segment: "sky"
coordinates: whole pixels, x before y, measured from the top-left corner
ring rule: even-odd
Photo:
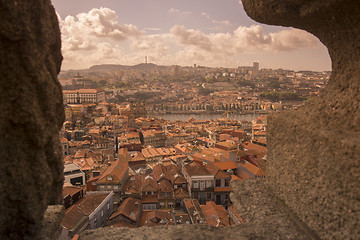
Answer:
[[[331,70],[331,64],[327,49],[315,36],[302,30],[259,24],[248,17],[243,8],[241,1],[237,0],[51,0],[54,6],[58,16],[62,37],[62,52],[64,59],[62,65],[62,70],[87,68],[97,64],[110,64],[133,65],[145,62],[145,55],[149,62],[160,65],[173,65],[190,66],[197,65],[213,67],[228,67],[249,66],[255,61],[260,62],[260,68],[325,71]]]

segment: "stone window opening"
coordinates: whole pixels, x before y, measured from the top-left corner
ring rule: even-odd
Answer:
[[[359,221],[351,196],[358,196],[358,188],[349,186],[354,186],[354,172],[358,172],[359,147],[358,138],[355,134],[359,132],[358,120],[359,85],[359,15],[360,5],[358,1],[335,0],[323,1],[279,1],[243,0],[244,8],[253,19],[267,23],[296,27],[308,30],[318,37],[328,48],[332,60],[333,72],[327,88],[311,103],[297,111],[271,116],[269,132],[276,156],[269,156],[270,172],[274,175],[274,180],[266,180],[275,194],[279,195],[283,198],[290,197],[296,200],[286,199],[286,204],[300,217],[308,216],[307,222],[322,239],[355,239],[359,236],[352,230]],[[1,199],[4,212],[2,238],[11,232],[13,238],[30,239],[37,235],[45,234],[42,219],[48,206],[61,205],[61,190],[63,179],[60,142],[56,139],[64,118],[61,89],[56,76],[59,72],[62,58],[58,22],[50,1],[29,1],[3,1],[1,6],[8,10],[2,16],[0,52],[6,57],[1,66],[1,92],[0,96],[4,97],[1,128],[4,140],[1,145],[2,157],[6,163],[11,159],[16,159],[15,164],[21,162],[22,168],[18,175],[25,175],[28,180],[26,189],[22,188],[18,190],[17,184],[8,184],[13,201],[6,201],[7,196]],[[299,162],[311,164],[307,159],[306,152],[312,152],[311,160],[323,168],[313,168],[311,172],[323,177],[306,179],[313,184],[299,184],[282,180],[288,176],[286,171],[278,175],[276,169],[278,163],[285,171],[291,167],[293,177],[300,172],[306,173],[305,169],[293,167]],[[285,128],[288,133],[294,134],[298,146],[292,145],[290,151],[279,151],[275,143],[283,143],[282,148],[289,147],[290,141],[286,142],[283,138],[291,141],[293,136],[276,130]],[[311,190],[328,201],[320,203],[309,196],[307,190]],[[20,104],[15,98],[7,99],[8,93],[17,93],[21,86],[20,102],[28,104]],[[294,157],[290,166],[282,152]],[[328,180],[334,187],[327,182],[328,176],[337,176],[337,182]],[[17,182],[12,178],[4,180],[4,184]],[[4,168],[5,176],[11,176],[9,169]],[[311,141],[309,134],[315,134],[315,141]],[[341,172],[338,166],[346,166],[345,171]],[[335,212],[339,212],[336,219],[330,216]],[[51,238],[58,234],[51,230]],[[342,156],[349,156],[340,162]],[[313,151],[303,151],[305,147]],[[21,147],[17,144],[21,138]],[[345,188],[336,184],[345,184]],[[294,189],[301,195],[295,195]],[[34,19],[33,12],[38,13]],[[276,182],[275,176],[281,179]],[[326,132],[329,128],[334,132]],[[313,204],[319,204],[316,209]],[[342,209],[349,209],[345,213]]]

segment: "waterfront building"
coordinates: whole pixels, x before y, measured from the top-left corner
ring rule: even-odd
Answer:
[[[64,103],[67,104],[72,104],[93,103],[105,102],[105,91],[101,89],[79,89],[75,90],[63,90],[63,95]]]

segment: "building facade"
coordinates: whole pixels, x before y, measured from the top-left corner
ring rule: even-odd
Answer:
[[[100,89],[78,89],[76,90],[63,90],[63,95],[64,103],[67,104],[75,104],[90,103],[94,103],[105,102],[105,91]]]

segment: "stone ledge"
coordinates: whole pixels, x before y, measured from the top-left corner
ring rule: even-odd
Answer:
[[[42,226],[41,231],[38,237],[38,239],[46,240],[49,239],[57,239],[60,235],[62,229],[61,226],[61,222],[64,216],[64,209],[63,205],[49,205],[44,215],[42,222]]]

